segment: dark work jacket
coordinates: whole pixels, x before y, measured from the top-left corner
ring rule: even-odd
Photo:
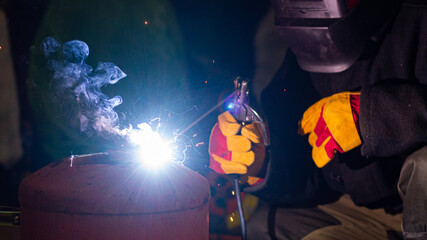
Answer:
[[[427,3],[412,3],[406,1],[394,20],[378,36],[378,42],[371,42],[365,55],[350,68],[344,72],[332,74],[311,74],[302,70],[297,66],[295,56],[289,51],[281,67],[270,84],[264,91],[262,97],[262,106],[268,122],[271,140],[268,163],[264,182],[253,187],[244,189],[270,202],[286,206],[302,207],[335,201],[343,193],[348,193],[356,204],[373,208],[378,207],[390,208],[400,204],[396,186],[404,159],[411,153],[427,144]],[[297,135],[298,122],[307,108],[322,98],[342,91],[361,91],[359,124],[362,143],[360,147],[343,154],[337,154],[335,158],[323,168],[319,169],[315,166],[311,157],[311,148],[307,141],[307,137]]]

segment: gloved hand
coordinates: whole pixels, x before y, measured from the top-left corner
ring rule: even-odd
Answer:
[[[341,153],[346,152],[360,145],[361,139],[358,132],[359,126],[358,124],[360,92],[351,93],[349,92],[342,92],[322,99],[306,110],[301,121],[299,122],[300,134],[305,134],[310,133],[308,141],[313,148],[312,157],[316,165],[320,168],[326,165],[334,156],[337,151]]]
[[[259,179],[254,177],[261,171],[265,157],[265,147],[263,143],[262,132],[259,124],[255,123],[244,125],[238,123],[234,117],[227,111],[218,116],[218,121],[212,130],[209,143],[210,164],[210,168],[219,173],[226,174],[245,174],[249,176],[247,180],[249,184],[256,183]]]

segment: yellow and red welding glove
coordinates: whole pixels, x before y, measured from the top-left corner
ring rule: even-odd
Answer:
[[[300,134],[305,134],[310,133],[308,141],[313,148],[312,153],[312,157],[316,165],[320,168],[326,165],[334,156],[337,151],[341,153],[346,152],[360,145],[361,141],[359,134],[358,118],[359,114],[360,92],[350,93],[352,92],[342,92],[322,99],[306,110],[301,121],[299,122]]]
[[[260,181],[260,179],[255,177],[261,170],[265,157],[265,147],[263,143],[262,132],[259,124],[255,123],[244,125],[238,123],[234,117],[227,111],[218,116],[218,121],[213,128],[210,137],[209,145],[210,163],[209,167],[217,173],[226,174],[234,174],[247,175],[247,182],[252,185]]]

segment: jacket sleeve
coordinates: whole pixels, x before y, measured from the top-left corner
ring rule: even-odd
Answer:
[[[359,122],[363,143],[361,147],[362,155],[367,157],[371,156],[386,157],[401,155],[405,155],[427,144],[427,24],[427,1],[404,1],[402,8],[390,30],[389,36],[384,39],[383,46],[379,52],[379,56],[376,60],[377,66],[381,71],[374,74],[374,76],[380,76],[383,80],[362,89],[360,104],[360,117]]]
[[[395,81],[387,81],[387,83],[379,84],[362,89],[360,103],[360,117],[359,121],[360,127],[361,137],[363,141],[361,148],[362,155],[366,157],[374,156],[377,157],[386,157],[395,156],[411,152],[427,144],[427,85],[416,83],[406,83]]]

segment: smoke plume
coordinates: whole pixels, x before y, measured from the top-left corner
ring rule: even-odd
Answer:
[[[122,103],[122,99],[119,95],[111,98],[101,92],[101,88],[109,84],[114,84],[127,75],[113,63],[105,62],[99,62],[95,69],[85,63],[85,61],[89,54],[89,48],[86,43],[78,40],[69,41],[63,44],[61,44],[52,37],[44,38],[41,48],[48,61],[48,67],[53,73],[53,79],[51,83],[51,88],[54,94],[55,100],[62,105],[62,109],[75,116],[79,119],[81,132],[93,133],[94,131],[103,136],[114,134],[122,135],[126,134],[127,129],[123,130],[119,129],[118,113],[113,109]]]

